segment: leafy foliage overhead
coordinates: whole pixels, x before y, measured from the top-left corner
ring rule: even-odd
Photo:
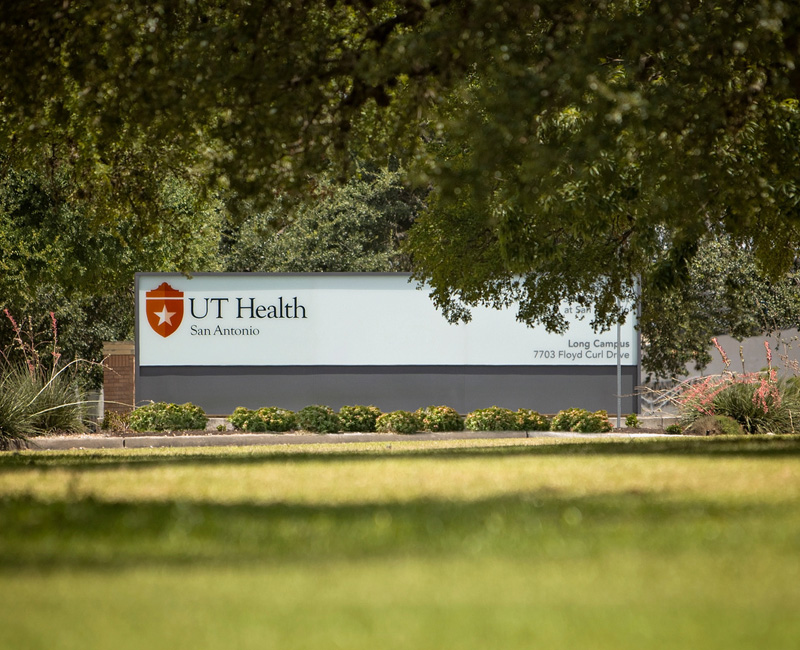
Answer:
[[[652,3],[542,3],[527,13],[519,6],[516,28],[509,26],[497,40],[489,64],[481,66],[438,106],[442,133],[437,164],[437,191],[431,209],[411,233],[411,248],[419,277],[432,282],[436,302],[454,319],[466,316],[465,307],[482,302],[497,304],[520,300],[520,318],[560,331],[566,325],[558,309],[562,299],[595,306],[595,325],[605,328],[619,316],[618,298],[634,298],[638,281],[651,292],[683,283],[703,237],[727,235],[750,248],[764,267],[776,273],[792,265],[798,242],[799,116],[797,98],[797,15],[779,2],[664,2]],[[472,265],[458,263],[469,254]]]
[[[196,182],[198,190],[230,185],[251,198],[306,181],[306,174],[343,160],[356,145],[389,144],[376,113],[392,102],[398,84],[418,94],[432,72],[428,36],[412,47],[420,53],[406,52],[401,42],[416,43],[417,37],[404,32],[442,11],[414,3],[298,1],[281,2],[210,0],[188,3],[100,0],[73,0],[55,5],[42,0],[5,6],[0,26],[0,148],[13,152],[12,164],[68,165],[81,180],[82,191],[96,202],[123,195],[141,210],[151,210],[160,179],[167,174],[179,174]],[[404,104],[418,103],[407,95]]]
[[[106,219],[132,207],[149,223],[157,222],[163,202],[154,200],[165,177],[174,175],[198,193],[228,187],[253,204],[307,184],[320,170],[344,170],[355,155],[380,161],[392,152],[413,161],[420,178],[437,187],[429,212],[413,230],[409,247],[420,278],[432,283],[434,300],[453,318],[466,317],[469,304],[520,301],[520,319],[564,329],[558,308],[561,299],[595,304],[596,326],[607,326],[619,316],[618,298],[633,295],[637,277],[645,287],[668,287],[682,280],[703,236],[725,234],[751,248],[762,265],[775,272],[790,268],[798,243],[798,188],[800,153],[800,11],[779,0],[539,0],[327,0],[158,2],[138,0],[34,0],[5,6],[0,25],[0,145],[16,168],[59,169],[77,179],[75,194]]]

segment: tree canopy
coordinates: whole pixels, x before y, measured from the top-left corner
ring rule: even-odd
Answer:
[[[346,175],[356,157],[381,162],[400,155],[419,182],[432,188],[428,209],[411,231],[408,249],[418,278],[431,284],[434,299],[450,318],[468,317],[469,305],[519,302],[521,319],[562,330],[561,300],[594,305],[595,325],[609,326],[641,285],[654,296],[684,283],[704,237],[723,237],[751,251],[760,267],[777,275],[792,267],[800,240],[798,205],[800,174],[800,11],[780,0],[284,0],[199,0],[189,3],[130,0],[32,0],[6,6],[0,21],[0,147],[6,156],[3,169],[30,169],[69,176],[73,201],[95,220],[133,219],[150,228],[168,218],[158,197],[164,178],[173,178],[198,195],[226,191],[231,207],[263,208],[271,200],[314,186],[321,172]]]
[[[177,271],[186,268],[218,270],[219,215],[213,206],[204,203],[178,182],[165,180],[158,195],[160,212],[169,217],[144,232],[134,218],[96,223],[69,196],[75,188],[60,174],[47,178],[35,172],[7,169],[0,181],[0,311],[8,310],[8,317],[0,312],[0,367],[8,343],[14,339],[11,317],[26,324],[25,330],[36,339],[41,330],[52,335],[51,311],[55,316],[60,350],[67,359],[102,360],[102,342],[129,338],[133,331],[133,277],[137,270]],[[99,381],[101,373],[96,369],[90,373],[92,381]]]
[[[400,245],[423,205],[423,193],[412,191],[404,182],[404,171],[396,168],[372,169],[369,165],[360,164],[356,175],[344,186],[328,182],[317,186],[312,194],[299,204],[287,205],[280,201],[275,202],[268,211],[247,217],[223,234],[221,244],[225,271],[305,272],[377,272],[410,271],[410,262],[400,249]]]

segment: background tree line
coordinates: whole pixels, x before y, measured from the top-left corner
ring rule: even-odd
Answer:
[[[327,0],[282,2],[202,0],[192,4],[73,0],[58,5],[34,0],[5,7],[0,29],[0,229],[3,305],[34,317],[55,309],[74,353],[96,355],[96,341],[130,332],[131,277],[135,270],[347,270],[408,269],[432,287],[432,300],[453,320],[469,318],[470,305],[519,303],[519,319],[560,331],[565,326],[557,306],[564,300],[593,307],[595,326],[609,327],[641,286],[646,368],[671,375],[693,358],[702,362],[708,335],[727,330],[741,335],[796,323],[800,116],[800,15],[785,3],[771,0],[714,1],[690,0],[637,1]]]
[[[0,309],[8,309],[17,322],[30,320],[33,330],[49,340],[51,327],[50,312],[57,314],[60,346],[67,357],[101,361],[103,342],[133,338],[134,314],[133,275],[138,271],[280,271],[285,272],[410,271],[410,260],[399,246],[423,204],[424,192],[410,189],[399,167],[379,169],[363,165],[347,184],[321,183],[303,203],[276,201],[267,211],[234,221],[226,217],[222,200],[198,197],[174,179],[164,184],[159,211],[170,216],[152,225],[139,223],[134,218],[97,223],[70,203],[67,190],[33,173],[6,172],[0,192]],[[14,352],[12,321],[5,316],[0,323],[3,348]],[[93,383],[100,379],[99,371],[91,374]]]

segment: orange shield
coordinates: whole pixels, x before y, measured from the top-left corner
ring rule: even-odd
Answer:
[[[168,283],[164,282],[156,289],[146,292],[145,308],[148,321],[152,329],[161,336],[166,338],[175,332],[181,323],[184,312],[183,292],[174,289]]]

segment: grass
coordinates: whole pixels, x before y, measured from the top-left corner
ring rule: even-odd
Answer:
[[[590,648],[795,648],[800,630],[800,439],[750,436],[743,439],[574,442],[530,440],[374,443],[308,446],[0,453],[0,624],[4,648],[27,648],[465,648],[585,647]]]

